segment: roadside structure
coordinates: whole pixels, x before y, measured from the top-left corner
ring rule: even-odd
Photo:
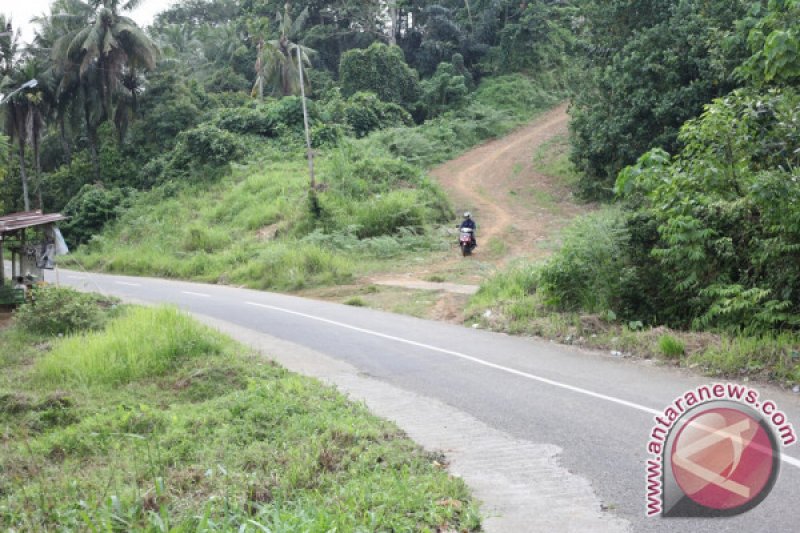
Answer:
[[[66,254],[68,250],[56,223],[68,219],[60,213],[43,214],[40,210],[7,214],[0,217],[0,265],[4,265],[4,250],[10,251],[11,269],[11,280],[16,279],[21,276],[26,276],[30,279],[41,279],[43,270],[54,268],[55,256]],[[0,275],[0,287],[4,286],[5,282],[4,275]]]

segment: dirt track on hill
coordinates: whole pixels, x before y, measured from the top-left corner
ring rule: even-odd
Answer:
[[[504,137],[481,145],[430,171],[448,194],[459,215],[470,210],[478,226],[477,234],[479,245],[472,258],[461,258],[455,249],[438,260],[432,261],[399,275],[382,275],[371,278],[372,283],[410,288],[436,289],[436,284],[422,281],[438,274],[449,280],[460,270],[456,276],[464,289],[455,292],[469,292],[485,278],[487,268],[500,267],[517,258],[539,259],[549,254],[552,247],[547,244],[557,238],[560,231],[575,217],[588,211],[591,207],[575,201],[569,187],[561,179],[538,172],[534,155],[547,158],[554,142],[564,142],[568,131],[567,104],[562,104],[539,116],[529,124]],[[464,272],[464,261],[476,261],[483,266],[474,272]],[[449,291],[443,285],[440,290]]]

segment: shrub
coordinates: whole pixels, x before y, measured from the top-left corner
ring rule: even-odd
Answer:
[[[621,291],[621,272],[625,265],[625,249],[629,236],[622,217],[618,210],[609,210],[584,216],[567,230],[562,248],[552,256],[540,271],[540,289],[545,294],[547,302],[563,310],[575,310],[582,309],[589,312],[601,312],[605,310],[618,308]]]
[[[408,126],[412,125],[413,121],[409,113],[397,104],[382,102],[374,93],[366,92],[358,92],[349,99],[344,108],[345,120],[357,137],[362,137],[374,130],[392,127]]]
[[[107,315],[100,305],[108,305],[110,301],[91,294],[81,293],[71,289],[51,286],[42,286],[34,289],[34,301],[25,303],[18,308],[15,313],[15,320],[19,327],[33,333],[47,335],[66,334],[101,328],[106,321]]]
[[[349,50],[342,56],[339,69],[341,85],[345,95],[352,95],[360,91],[370,91],[376,93],[381,100],[398,104],[407,107],[417,101],[420,93],[418,77],[417,73],[406,64],[403,52],[400,48],[379,43],[374,43],[364,50],[360,49]]]
[[[126,209],[131,205],[136,193],[132,188],[117,188],[107,189],[99,185],[90,185],[86,184],[68,203],[62,212],[71,218],[61,225],[67,240],[73,245],[85,243],[95,234],[99,233],[107,223],[115,219]]]
[[[195,128],[182,132],[179,136],[177,151],[187,159],[187,163],[194,161],[216,165],[221,165],[229,162],[239,156],[243,149],[240,141],[235,135],[210,124],[206,123]]]
[[[276,117],[274,113],[270,113],[269,109],[260,105],[257,109],[247,108],[230,108],[219,110],[216,125],[220,128],[231,132],[243,134],[253,134],[270,137],[275,135]]]
[[[422,97],[429,116],[436,116],[453,107],[463,102],[468,92],[465,77],[457,73],[455,67],[448,63],[440,63],[437,68],[435,74],[429,79],[422,82]]]

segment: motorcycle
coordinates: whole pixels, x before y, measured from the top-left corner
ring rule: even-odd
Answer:
[[[461,250],[463,256],[469,256],[472,252],[475,247],[474,230],[470,228],[460,228],[460,236],[459,243]]]

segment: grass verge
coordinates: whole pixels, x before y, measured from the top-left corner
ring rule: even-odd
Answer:
[[[469,531],[479,529],[479,516],[464,484],[437,467],[436,457],[423,451],[393,425],[376,418],[329,387],[284,370],[170,308],[124,308],[103,327],[61,338],[11,327],[0,331],[0,439],[0,530],[293,531]]]
[[[611,312],[589,313],[579,311],[563,312],[554,309],[553,298],[541,284],[541,265],[519,264],[491,277],[470,300],[465,316],[467,324],[478,324],[483,328],[514,334],[540,336],[566,344],[608,351],[617,356],[632,356],[658,360],[664,363],[692,368],[711,376],[731,378],[748,378],[771,382],[790,388],[800,383],[800,336],[789,332],[777,332],[756,337],[723,332],[715,333],[671,330],[665,327],[644,327],[640,321],[619,322]]]

